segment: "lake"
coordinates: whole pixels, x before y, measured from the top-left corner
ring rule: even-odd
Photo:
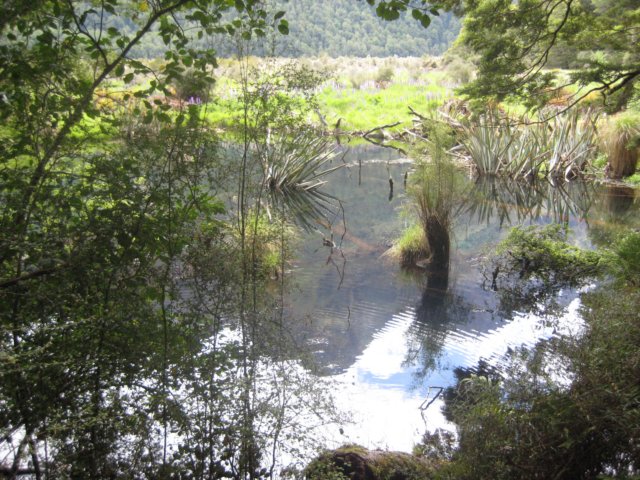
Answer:
[[[293,288],[288,298],[287,316],[298,343],[312,349],[320,377],[333,382],[333,393],[339,406],[351,413],[352,423],[328,427],[328,448],[354,442],[367,447],[409,451],[425,431],[440,427],[454,429],[442,416],[440,397],[426,407],[442,388],[455,384],[455,368],[473,368],[481,360],[499,368],[503,356],[519,346],[533,346],[537,341],[568,331],[579,331],[581,325],[579,297],[576,291],[561,291],[557,302],[564,307],[559,315],[539,312],[537,308],[509,304],[488,286],[481,268],[483,258],[508,232],[511,226],[562,222],[570,226],[572,243],[589,248],[597,245],[603,230],[638,220],[638,204],[634,190],[619,186],[600,186],[579,182],[554,187],[545,181],[534,186],[487,180],[480,182],[469,181],[470,200],[463,203],[454,219],[449,273],[444,282],[429,282],[425,271],[404,271],[385,253],[407,225],[415,221],[403,184],[405,173],[411,170],[412,163],[391,149],[360,146],[348,150],[344,158],[345,168],[333,173],[325,189],[341,200],[345,215],[333,221],[333,238],[327,229],[305,235],[300,242],[291,275]],[[389,176],[394,180],[394,192],[390,197]],[[335,248],[322,240],[333,240]]]

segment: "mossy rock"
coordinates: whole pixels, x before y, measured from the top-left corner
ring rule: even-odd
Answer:
[[[311,462],[305,470],[305,479],[310,480],[426,480],[434,477],[434,465],[427,460],[404,452],[397,452],[377,450],[369,450],[357,445],[347,445],[334,450],[325,452]]]

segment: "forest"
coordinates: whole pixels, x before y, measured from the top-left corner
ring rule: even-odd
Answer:
[[[640,148],[640,7],[635,0],[442,0],[337,0],[332,2],[248,0],[14,0],[4,5],[0,33],[0,479],[276,479],[640,479],[640,215],[638,157]],[[391,441],[395,412],[411,415],[397,445]],[[380,396],[384,418],[367,413]],[[375,428],[389,441],[371,441]]]
[[[460,23],[457,17],[447,12],[433,18],[429,28],[425,29],[405,12],[397,21],[387,22],[376,15],[375,11],[351,0],[333,0],[329,3],[310,0],[297,0],[293,2],[283,0],[271,3],[268,8],[274,12],[285,11],[290,30],[290,36],[272,35],[254,46],[255,54],[286,57],[295,57],[327,55],[331,57],[343,56],[366,57],[441,55],[456,38],[460,28]],[[219,57],[231,57],[238,53],[233,38],[223,34],[209,36],[205,39],[198,39],[196,33],[191,42],[198,47],[213,47]],[[134,56],[146,58],[163,57],[164,45],[157,36],[150,35],[142,39],[132,51]],[[113,27],[128,35],[135,33],[135,23],[121,16],[107,15],[106,20],[107,27]]]

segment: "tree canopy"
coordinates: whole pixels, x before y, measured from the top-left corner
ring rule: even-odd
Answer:
[[[637,2],[630,0],[604,1],[600,0],[576,1],[528,0],[515,3],[508,1],[465,1],[465,20],[460,42],[479,55],[479,77],[462,91],[474,97],[503,99],[514,95],[526,99],[531,103],[540,102],[554,94],[554,90],[562,86],[556,73],[544,70],[551,66],[561,66],[573,69],[565,83],[576,83],[582,88],[573,100],[574,102],[592,92],[600,92],[615,110],[621,108],[631,97],[640,74],[640,42],[638,34],[640,22],[640,7]]]
[[[457,42],[470,55],[477,57],[478,76],[461,91],[472,98],[487,100],[500,100],[516,97],[532,106],[542,104],[566,84],[577,84],[581,89],[570,100],[576,102],[593,92],[599,92],[612,110],[619,110],[634,97],[635,87],[640,77],[640,5],[635,0],[526,0],[515,2],[508,0],[449,0],[431,3],[421,0],[398,0],[370,2],[375,5],[378,15],[389,20],[397,19],[401,11],[411,10],[423,25],[430,23],[421,15],[436,15],[436,7],[464,15],[461,34]],[[570,68],[569,77],[561,77],[549,68]]]

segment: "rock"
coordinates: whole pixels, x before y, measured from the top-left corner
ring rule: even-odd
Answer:
[[[434,466],[426,459],[403,452],[397,452],[377,450],[370,451],[358,445],[346,445],[335,450],[325,452],[311,462],[305,470],[305,479],[310,480],[336,480],[340,479],[357,480],[427,480],[434,477]]]

